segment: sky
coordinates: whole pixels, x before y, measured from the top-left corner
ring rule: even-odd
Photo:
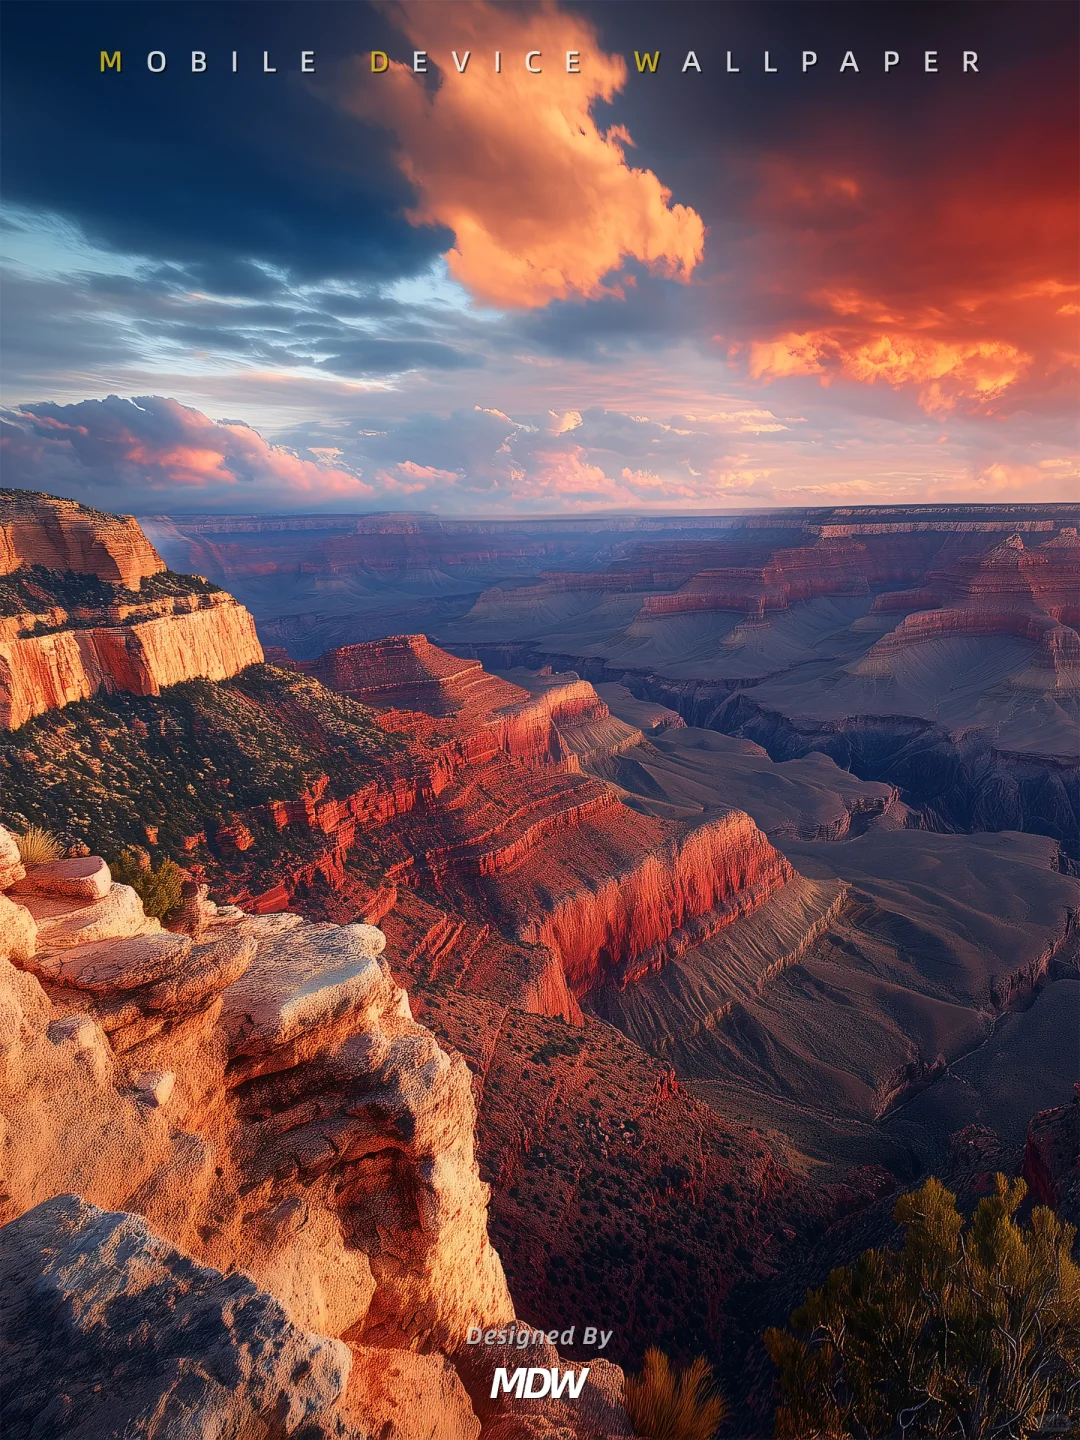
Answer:
[[[5,3],[0,177],[4,230],[0,331],[3,481],[134,514],[422,510],[457,516],[706,511],[811,505],[1062,500],[1077,496],[1078,193],[1077,188],[1078,12],[1071,0],[960,0],[956,3],[568,3],[321,3]]]

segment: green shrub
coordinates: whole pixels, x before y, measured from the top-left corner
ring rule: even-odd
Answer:
[[[132,886],[139,896],[147,915],[163,920],[180,905],[184,873],[173,860],[165,858],[156,868],[152,866],[147,852],[134,848],[123,850],[116,859],[109,862],[114,881]]]
[[[1027,1186],[998,1174],[995,1194],[981,1200],[967,1229],[952,1194],[935,1178],[898,1201],[893,1215],[906,1231],[903,1250],[867,1250],[852,1267],[839,1268],[791,1315],[791,1330],[770,1329],[763,1338],[779,1373],[785,1401],[777,1414],[776,1435],[783,1440],[875,1440],[896,1435],[929,1440],[1023,1440],[1075,1410],[1080,1398],[1080,1269],[1070,1256],[1075,1227],[1061,1223],[1048,1207],[1035,1207],[1028,1227],[1014,1222]]]

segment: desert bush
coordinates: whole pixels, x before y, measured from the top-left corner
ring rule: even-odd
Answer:
[[[20,835],[15,836],[21,860],[24,866],[28,868],[50,862],[61,858],[64,852],[62,844],[57,837],[43,827],[31,825]]]
[[[624,1402],[636,1434],[649,1440],[711,1440],[727,1412],[726,1402],[714,1389],[712,1368],[703,1357],[698,1357],[680,1373],[674,1373],[666,1353],[651,1347],[646,1353],[642,1370],[639,1375],[627,1377],[624,1386]]]
[[[130,847],[109,862],[114,881],[132,886],[140,897],[146,914],[163,920],[180,905],[184,872],[172,859],[163,859],[157,867],[153,867],[146,852]]]
[[[1027,1186],[995,1176],[995,1194],[981,1200],[967,1229],[952,1194],[935,1178],[898,1201],[893,1214],[906,1231],[903,1250],[867,1250],[851,1268],[840,1268],[791,1315],[791,1328],[767,1330],[764,1341],[779,1372],[784,1399],[775,1424],[780,1440],[882,1440],[882,1436],[926,1440],[1023,1440],[1072,1412],[1080,1401],[1080,1269],[1070,1256],[1076,1228],[1060,1222],[1049,1207],[1036,1207],[1027,1227],[1014,1220]]]

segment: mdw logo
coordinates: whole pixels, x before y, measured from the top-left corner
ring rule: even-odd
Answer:
[[[536,1368],[519,1368],[510,1373],[506,1368],[498,1368],[495,1373],[489,1398],[496,1399],[501,1394],[512,1394],[518,1399],[561,1398],[564,1394],[571,1399],[578,1399],[590,1371],[587,1367],[578,1372]]]

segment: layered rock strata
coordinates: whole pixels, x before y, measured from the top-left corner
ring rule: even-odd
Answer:
[[[1020,534],[1013,535],[981,557],[960,560],[954,568],[931,573],[925,586],[912,591],[889,592],[875,598],[873,614],[906,613],[897,627],[874,644],[864,659],[853,667],[853,673],[891,675],[893,656],[911,646],[954,635],[1012,635],[1037,642],[1039,648],[1027,670],[1012,679],[1014,685],[1035,691],[1080,691],[1080,638],[1075,627],[1080,621],[1080,541],[1074,528],[1067,528],[1035,549],[1027,549]]]
[[[51,569],[95,575],[107,583],[137,590],[142,580],[166,569],[165,563],[154,549],[134,517],[111,515],[69,500],[27,491],[0,490],[0,575],[8,575],[22,567],[38,565]]]
[[[157,695],[167,686],[197,677],[220,681],[263,659],[251,615],[225,594],[204,597],[199,609],[168,614],[119,626],[60,629],[50,633],[0,641],[0,728],[14,730],[48,708],[59,708],[88,697],[100,689],[129,691],[139,695]]]
[[[404,727],[438,751],[442,767],[426,798],[400,817],[395,832],[409,861],[390,874],[404,880],[412,870],[447,903],[476,919],[494,920],[515,939],[551,952],[575,1001],[610,974],[629,975],[637,958],[649,954],[693,918],[715,928],[760,906],[792,879],[792,871],[744,813],[734,811],[691,829],[627,809],[607,783],[579,774],[581,758],[612,757],[641,742],[641,732],[614,718],[593,687],[575,674],[493,677],[474,661],[459,660],[415,635],[334,651],[312,666],[328,684],[376,707],[387,727]],[[573,1019],[574,1010],[561,1003],[557,1012]]]

